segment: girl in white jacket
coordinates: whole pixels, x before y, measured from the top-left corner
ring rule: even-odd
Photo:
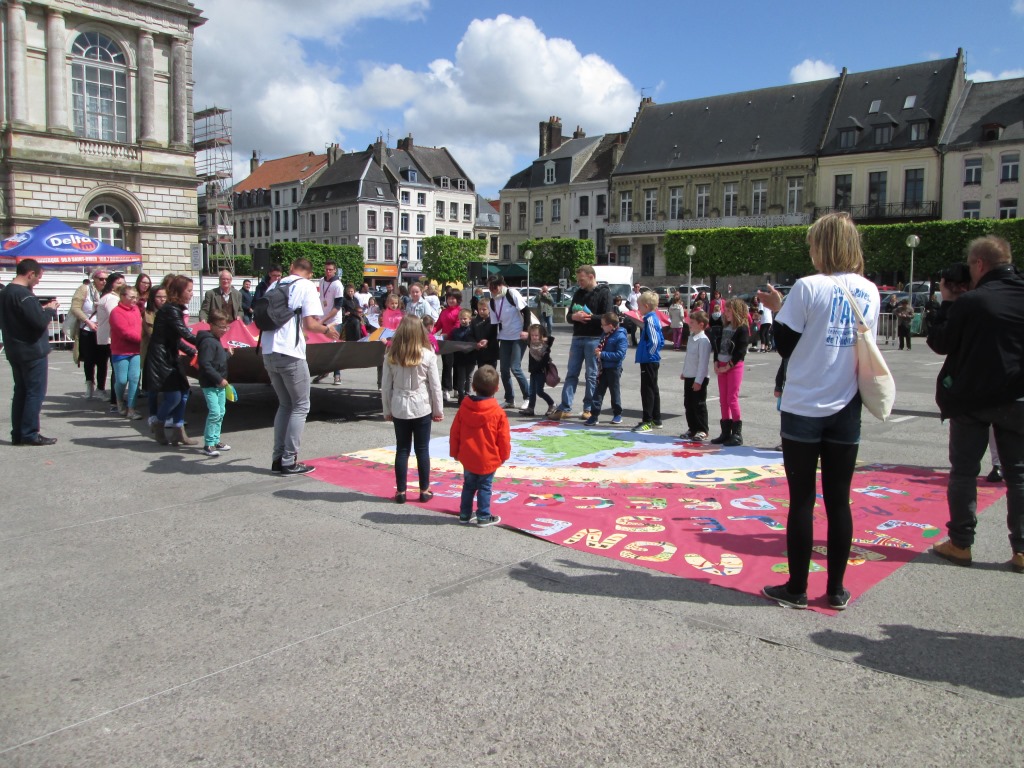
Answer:
[[[419,478],[420,502],[428,502],[433,496],[429,489],[429,476],[430,470],[429,445],[432,421],[439,422],[443,420],[443,403],[435,355],[423,324],[419,318],[407,315],[401,322],[392,339],[383,369],[381,396],[385,421],[393,422],[397,441],[395,463],[396,485],[395,503],[405,503],[410,449],[414,447]]]

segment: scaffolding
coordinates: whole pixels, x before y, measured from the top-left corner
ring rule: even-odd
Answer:
[[[198,202],[202,242],[206,244],[207,266],[215,271],[224,268],[234,271],[233,216],[233,169],[231,111],[214,106],[194,113],[194,138],[195,164],[198,183]]]

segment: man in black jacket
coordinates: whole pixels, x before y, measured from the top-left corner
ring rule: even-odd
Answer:
[[[580,372],[585,366],[585,390],[580,418],[584,420],[590,419],[597,379],[597,362],[596,349],[602,335],[601,318],[605,313],[614,311],[608,287],[597,283],[596,274],[593,266],[585,265],[577,269],[576,275],[579,288],[574,294],[568,311],[573,327],[573,333],[560,404],[552,416],[556,419],[563,419],[570,416]]]
[[[950,418],[949,453],[951,466],[947,494],[951,518],[947,526],[950,539],[932,548],[932,552],[956,564],[966,566],[972,563],[971,548],[975,538],[977,498],[977,477],[992,427],[1007,486],[1007,520],[1013,556],[1009,564],[1015,572],[1024,573],[1024,277],[1014,268],[1009,243],[1000,237],[988,236],[974,240],[969,246],[968,259],[972,289],[959,296],[944,279],[941,284],[942,301],[927,336],[930,349],[947,357],[938,376],[936,400],[943,418]]]
[[[47,387],[48,357],[50,350],[48,329],[59,305],[55,299],[42,306],[32,290],[42,278],[42,267],[33,259],[24,259],[17,263],[16,276],[0,294],[0,328],[3,332],[5,352],[12,369],[14,382],[11,416],[12,429],[11,436],[13,445],[42,446],[55,444],[58,440],[42,436],[39,431],[40,411]]]

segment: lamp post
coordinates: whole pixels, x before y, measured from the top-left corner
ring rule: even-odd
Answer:
[[[527,268],[527,289],[530,285],[530,263],[532,259],[533,255],[533,251],[528,249],[524,252],[523,257],[526,262]]]
[[[912,234],[907,237],[905,241],[906,246],[910,248],[910,277],[909,275],[911,308],[914,309],[914,252],[920,242],[920,238],[916,235]]]
[[[696,246],[692,244],[686,245],[685,252],[688,257],[688,292],[692,293],[693,289],[692,280],[692,261],[696,251]],[[692,302],[688,296],[687,301],[687,306],[689,306]]]

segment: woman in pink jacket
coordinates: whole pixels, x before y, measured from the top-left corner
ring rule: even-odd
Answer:
[[[142,333],[142,317],[138,310],[138,291],[133,287],[125,284],[120,290],[118,302],[109,313],[110,333],[110,348],[115,380],[114,391],[117,401],[118,413],[132,420],[138,420],[142,418],[135,408],[140,379],[140,352]]]

